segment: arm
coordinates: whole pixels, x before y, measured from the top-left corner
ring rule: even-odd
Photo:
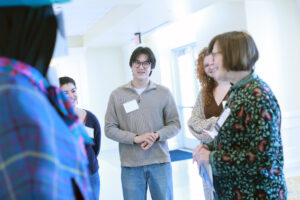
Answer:
[[[115,99],[113,93],[112,93],[109,100],[106,112],[105,119],[105,135],[109,138],[118,142],[128,144],[133,144],[134,142],[134,138],[137,134],[127,131],[121,130],[119,127],[119,120],[117,114],[117,104]]]
[[[167,95],[167,101],[165,106],[163,109],[164,126],[161,129],[155,132],[158,134],[158,140],[161,141],[165,141],[170,138],[176,135],[179,131],[181,127],[179,119],[179,117],[176,105],[172,95],[169,90],[168,92]]]
[[[195,105],[192,111],[192,114],[189,120],[188,121],[188,126],[190,131],[197,139],[201,141],[201,143],[208,143],[212,141],[212,140],[213,139],[208,136],[203,135],[202,132],[204,130],[211,130],[214,126],[216,123],[218,118],[216,117],[212,117],[208,119],[205,118],[204,113],[204,109],[203,105],[201,92],[199,92]]]
[[[95,145],[93,147],[96,157],[97,157],[100,151],[101,145],[101,127],[99,122],[95,115],[94,115],[91,113],[93,121],[94,137],[94,141]]]
[[[276,101],[270,99],[267,101],[261,100],[261,103],[257,101],[250,105],[247,110],[243,105],[239,105],[239,109],[234,113],[238,116],[233,116],[235,121],[239,116],[243,119],[235,123],[231,130],[231,131],[235,132],[229,136],[239,134],[234,138],[239,146],[234,147],[233,142],[229,137],[230,136],[221,137],[220,140],[226,140],[227,144],[223,146],[221,150],[212,151],[209,157],[213,170],[213,174],[224,176],[231,176],[234,174],[247,175],[254,176],[258,174],[264,174],[265,176],[269,176],[273,173],[281,173],[283,165],[283,160],[282,145],[280,133],[280,111]]]

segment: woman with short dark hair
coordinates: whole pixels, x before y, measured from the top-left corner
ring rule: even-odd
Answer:
[[[287,193],[285,180],[283,170],[283,151],[280,128],[281,122],[281,112],[276,98],[268,85],[255,74],[254,69],[254,65],[258,58],[258,51],[255,43],[251,36],[244,32],[233,31],[221,34],[213,38],[209,45],[210,51],[214,58],[213,64],[216,71],[215,78],[219,80],[230,81],[233,85],[229,92],[230,94],[224,111],[217,122],[215,130],[218,134],[213,142],[207,145],[202,145],[199,158],[197,158],[200,163],[210,163],[213,169],[215,193],[215,199],[286,199]]]

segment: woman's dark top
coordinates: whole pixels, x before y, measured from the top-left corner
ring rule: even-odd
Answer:
[[[90,112],[91,111],[85,110],[87,113],[86,118],[84,121],[85,126],[89,128],[93,129],[94,139],[93,137],[93,142],[92,144],[88,144],[86,145],[86,149],[88,157],[88,161],[89,161],[88,167],[90,174],[93,174],[98,171],[99,167],[97,157],[100,151],[101,141],[101,130],[100,125],[95,115]]]
[[[208,119],[215,116],[215,117],[219,117],[221,114],[223,110],[223,107],[222,102],[225,100],[227,100],[228,96],[227,94],[223,99],[221,103],[218,106],[215,100],[215,98],[213,98],[213,99],[208,105],[204,106],[204,112],[206,119]]]

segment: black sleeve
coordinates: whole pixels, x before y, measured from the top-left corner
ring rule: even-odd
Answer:
[[[96,157],[97,157],[100,151],[101,143],[101,129],[100,124],[97,118],[94,114],[89,111],[87,111],[87,120],[86,125],[94,129],[94,138],[93,140],[95,145],[93,145],[93,147]]]

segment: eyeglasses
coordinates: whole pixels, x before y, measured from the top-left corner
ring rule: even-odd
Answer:
[[[214,59],[216,55],[221,54],[221,52],[212,52],[211,54]]]
[[[147,61],[141,62],[137,60],[133,62],[133,66],[136,68],[138,68],[141,64],[143,68],[149,68],[151,64],[151,62]]]

